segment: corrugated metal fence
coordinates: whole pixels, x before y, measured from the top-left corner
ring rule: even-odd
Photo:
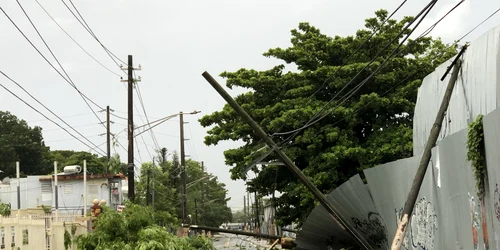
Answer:
[[[494,111],[483,118],[488,177],[485,198],[481,200],[478,196],[473,172],[470,164],[466,159],[467,130],[462,130],[443,139],[433,150],[433,155],[422,186],[404,243],[404,249],[500,249],[500,109]],[[420,155],[378,166],[364,171],[368,184],[364,184],[359,176],[355,176],[327,196],[362,234],[380,243],[379,249],[388,249],[396,230],[398,220],[417,169]],[[351,245],[352,238],[334,223],[324,208],[316,207],[302,227],[297,239],[298,249],[327,249],[327,244],[333,245],[335,249]]]

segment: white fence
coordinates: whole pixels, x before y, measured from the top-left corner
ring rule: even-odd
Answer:
[[[8,217],[0,217],[0,249],[19,249],[23,250],[34,249],[57,250],[64,250],[64,233],[66,229],[71,233],[71,228],[74,224],[76,227],[75,237],[79,235],[87,233],[87,221],[81,216],[63,214],[58,216],[41,214],[25,215],[17,215],[13,214]]]

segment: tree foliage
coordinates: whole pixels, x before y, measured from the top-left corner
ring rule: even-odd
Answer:
[[[46,160],[50,149],[44,143],[42,135],[42,129],[39,127],[30,127],[26,121],[19,119],[14,115],[8,112],[0,111],[0,169],[4,172],[0,172],[0,180],[5,177],[11,177],[16,175],[16,161],[19,161],[22,166],[21,172],[23,175],[32,174],[44,174],[51,166]]]
[[[437,66],[455,54],[456,48],[442,43],[439,39],[427,37],[414,41],[410,40],[400,48],[401,53],[389,60],[388,64],[347,100],[338,102],[347,91],[340,91],[373,57],[395,37],[413,17],[406,17],[399,21],[393,19],[383,23],[388,15],[387,11],[379,10],[373,18],[366,19],[365,29],[358,30],[354,36],[340,37],[329,37],[307,23],[300,23],[297,29],[292,30],[291,46],[287,48],[276,48],[268,50],[263,56],[275,58],[296,66],[297,72],[285,72],[285,64],[278,65],[268,70],[241,69],[235,72],[224,72],[220,75],[225,78],[227,87],[240,87],[248,89],[246,93],[236,96],[236,101],[269,133],[291,131],[301,127],[328,103],[334,96],[338,95],[325,118],[302,130],[290,143],[284,144],[284,150],[323,193],[329,192],[355,174],[368,167],[412,155],[412,121],[417,92],[423,78]],[[259,156],[254,152],[263,147],[262,141],[228,104],[221,110],[200,118],[201,125],[210,128],[205,139],[206,145],[214,145],[225,140],[242,141],[245,145],[224,152],[226,164],[231,166],[232,179],[247,179],[241,171]],[[281,166],[266,166],[260,171],[255,179],[247,183],[249,190],[267,195],[276,190],[284,194],[276,200],[280,223],[287,224],[304,218],[314,206],[314,199],[304,186],[300,184],[292,174]],[[345,89],[350,90],[375,71],[397,45],[393,44],[390,49],[385,51]],[[290,135],[273,135],[275,142],[284,142]],[[353,54],[377,28],[381,30]],[[266,159],[271,161],[276,156],[272,155]]]
[[[154,223],[153,214],[150,208],[130,203],[126,203],[126,209],[120,214],[106,206],[98,219],[95,230],[91,233],[77,237],[76,242],[78,249],[87,250],[106,250],[110,249],[123,250],[193,250],[197,249],[206,250],[213,250],[215,249],[209,241],[198,237],[186,238],[180,238],[170,233],[163,227],[159,226]]]
[[[468,127],[468,133],[467,146],[468,150],[467,155],[467,160],[471,162],[472,168],[475,178],[476,182],[476,186],[480,199],[484,198],[485,190],[485,184],[487,177],[487,173],[486,160],[484,140],[483,119],[483,115],[479,115],[474,122],[470,123]]]
[[[62,171],[65,166],[76,165],[83,166],[83,161],[86,160],[87,170],[89,173],[96,174],[105,173],[106,171],[107,161],[106,157],[102,157],[88,152],[83,151],[61,150],[50,151],[50,162],[58,161],[58,171]],[[118,157],[119,161],[119,155],[114,157]]]
[[[137,198],[135,202],[138,204],[152,206],[153,184],[154,182],[155,206],[155,218],[158,224],[167,223],[180,225],[182,218],[181,174],[182,170],[177,152],[173,152],[171,160],[166,159],[166,148],[158,155],[159,164],[143,163],[141,167],[141,174],[139,182],[137,185]],[[188,213],[191,219],[190,223],[218,227],[224,222],[231,221],[231,213],[230,209],[227,205],[227,191],[224,184],[219,182],[217,177],[205,172],[205,178],[202,178],[202,172],[201,163],[188,159],[186,162],[186,170],[187,178],[186,182],[187,190],[187,199]],[[202,205],[202,198],[206,205],[204,208]],[[204,186],[203,198],[201,190]],[[153,178],[153,169],[154,171],[154,181]],[[157,216],[158,212],[162,214]]]

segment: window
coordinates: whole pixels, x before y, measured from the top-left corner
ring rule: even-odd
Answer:
[[[72,194],[73,189],[72,188],[72,184],[64,184],[64,194]]]
[[[22,231],[23,241],[23,245],[25,245],[29,244],[29,240],[28,229],[26,229]]]
[[[5,249],[5,234],[4,227],[0,227],[0,249]]]
[[[11,226],[11,238],[12,236],[11,241],[11,247],[15,247],[15,227],[13,226]]]
[[[42,202],[45,201],[51,201],[52,199],[52,189],[51,182],[41,182],[41,188]]]

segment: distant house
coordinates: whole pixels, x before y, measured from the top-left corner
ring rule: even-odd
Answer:
[[[57,175],[58,185],[57,199],[55,195],[55,186],[54,175],[40,176],[29,176],[25,178],[20,178],[20,209],[26,210],[40,208],[42,205],[55,210],[57,201],[59,213],[82,214],[84,206],[84,181],[79,166],[66,166],[64,172]],[[118,205],[122,205],[124,198],[122,188],[123,175],[105,174],[95,174],[91,175],[87,174],[87,207],[88,209],[94,199],[103,200],[107,200],[107,205],[116,209]],[[9,179],[0,185],[0,201],[4,203],[10,203],[13,211],[18,209],[17,197],[17,191],[18,179]]]

